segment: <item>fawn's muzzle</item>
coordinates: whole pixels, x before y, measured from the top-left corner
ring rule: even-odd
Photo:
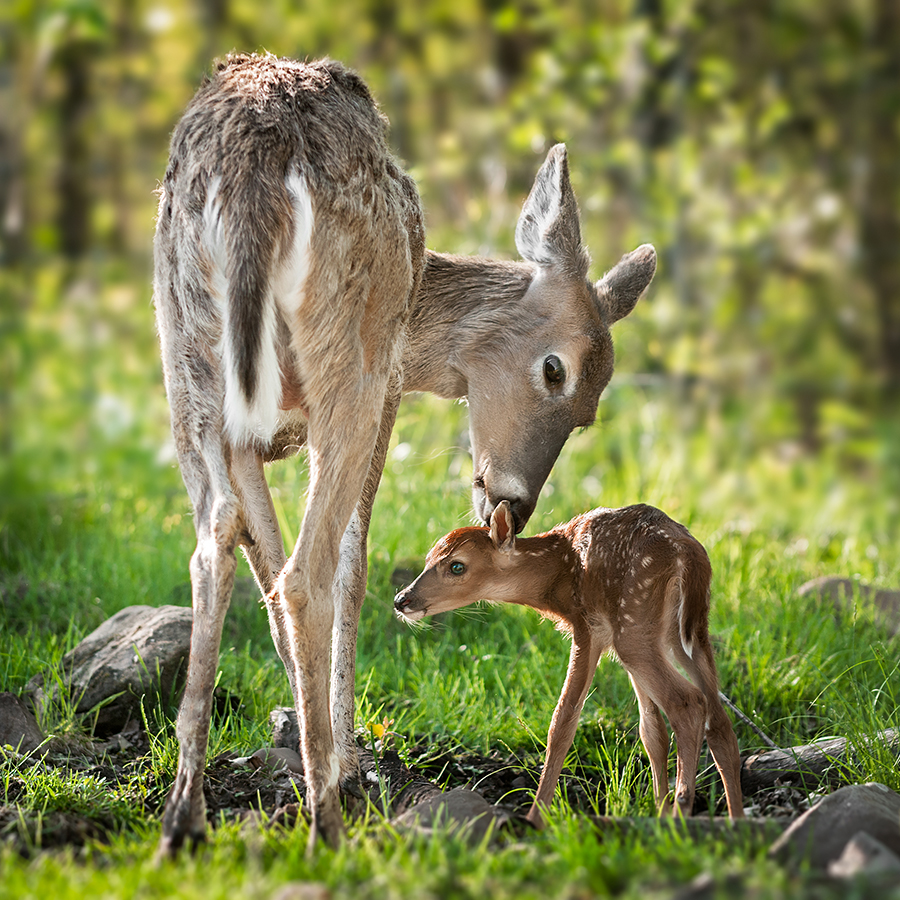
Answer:
[[[408,617],[415,611],[414,606],[415,594],[410,588],[406,588],[395,596],[394,603],[394,607],[397,614],[403,617]]]

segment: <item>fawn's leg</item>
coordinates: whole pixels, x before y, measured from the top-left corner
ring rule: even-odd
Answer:
[[[724,785],[728,812],[731,819],[744,817],[740,774],[741,770],[740,751],[730,720],[719,697],[717,673],[712,648],[708,640],[699,636],[694,639],[693,657],[688,657],[680,647],[676,648],[676,658],[705,694],[707,709],[706,740]]]
[[[551,720],[544,764],[535,799],[525,819],[538,828],[543,828],[542,810],[548,808],[552,800],[568,751],[572,744],[582,709],[602,651],[589,634],[574,632],[566,680]]]
[[[645,640],[637,630],[630,629],[621,633],[616,643],[616,652],[630,676],[638,694],[643,693],[664,712],[674,733],[677,746],[677,761],[675,791],[675,814],[690,815],[692,810],[697,770],[703,740],[706,715],[706,702],[702,692],[681,675],[668,658],[667,654],[659,647],[648,648]]]
[[[647,693],[643,691],[631,676],[632,685],[638,700],[640,718],[639,733],[650,762],[654,797],[658,811],[663,814],[669,810],[668,760],[669,744],[669,735],[663,718],[657,705]]]
[[[706,735],[707,743],[723,782],[729,817],[734,818],[744,818],[741,782],[741,766],[739,745],[728,716],[718,696],[707,700],[709,719]]]
[[[675,794],[676,814],[688,816],[692,814],[698,765],[703,742],[707,707],[703,694],[683,678],[682,683],[675,687],[662,707],[670,721],[677,745]]]

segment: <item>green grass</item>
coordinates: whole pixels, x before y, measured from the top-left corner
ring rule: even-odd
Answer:
[[[361,898],[456,898],[482,896],[497,898],[551,898],[575,896],[652,896],[675,879],[684,883],[708,868],[716,870],[720,881],[733,871],[736,848],[747,857],[750,882],[768,888],[777,885],[790,886],[791,880],[763,857],[760,847],[720,846],[698,854],[669,829],[598,841],[582,823],[569,820],[552,824],[546,834],[494,851],[479,848],[473,851],[451,836],[412,840],[385,832],[378,836],[351,834],[351,841],[340,851],[321,850],[312,861],[305,859],[299,836],[222,828],[214,844],[197,857],[153,867],[148,845],[119,839],[109,850],[91,852],[83,861],[64,854],[28,865],[7,857],[0,896],[109,897],[201,897],[270,896],[279,885],[308,881],[329,888],[335,897],[349,894]]]
[[[898,646],[859,612],[840,618],[795,593],[802,581],[832,573],[887,587],[900,587],[900,470],[896,424],[873,424],[867,451],[837,443],[812,456],[787,443],[754,437],[753,410],[726,410],[712,402],[690,402],[661,386],[643,387],[620,376],[604,397],[599,425],[572,436],[548,483],[527,533],[534,534],[596,505],[652,502],[684,522],[709,549],[715,574],[711,624],[724,691],[781,746],[842,734],[863,745],[868,735],[900,725]],[[728,876],[741,875],[751,896],[829,896],[808,876],[787,874],[768,859],[760,839],[691,843],[664,824],[600,841],[564,799],[592,775],[595,807],[621,816],[650,813],[649,776],[637,735],[637,709],[627,678],[614,661],[604,660],[594,681],[546,833],[504,838],[497,848],[468,848],[448,835],[427,839],[396,835],[375,817],[356,826],[345,847],[304,858],[305,825],[290,833],[221,825],[200,855],[153,868],[158,805],[173,774],[177,751],[169,708],[147,708],[152,737],[149,764],[118,788],[75,772],[63,783],[51,767],[29,767],[11,753],[0,759],[0,803],[18,810],[29,831],[35,855],[28,861],[0,848],[0,896],[268,897],[290,881],[312,881],[357,897],[499,897],[659,896],[707,871],[729,896]],[[466,408],[428,398],[405,399],[372,522],[368,595],[361,624],[357,689],[359,726],[389,717],[401,755],[417,743],[482,753],[494,751],[538,765],[567,662],[567,640],[525,608],[475,608],[439,617],[429,627],[410,629],[393,616],[391,574],[397,566],[417,570],[431,544],[446,531],[470,521]],[[39,422],[23,426],[15,453],[5,461],[9,487],[0,510],[0,690],[20,692],[30,677],[49,667],[105,618],[129,604],[187,603],[188,561],[194,545],[191,515],[175,467],[157,452],[166,439],[157,383],[145,384],[151,414],[103,442],[75,447],[82,457],[93,446],[89,466],[65,451],[65,424],[75,427],[79,409],[54,411],[53,440],[41,443]],[[219,686],[243,700],[242,713],[214,721],[209,758],[227,749],[247,753],[266,743],[270,708],[289,703],[289,691],[259,604],[247,598],[233,602],[223,641]],[[40,851],[40,823],[62,808],[113,823],[113,842],[76,852]],[[298,530],[306,484],[306,465],[294,459],[270,471],[276,505],[289,543]],[[876,743],[860,754],[857,776],[900,789],[896,759]],[[46,727],[58,734],[78,727],[63,707]],[[760,746],[753,729],[735,723],[742,751]],[[41,385],[20,385],[25,398]]]

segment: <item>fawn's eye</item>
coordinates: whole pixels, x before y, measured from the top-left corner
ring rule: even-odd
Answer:
[[[451,574],[457,576],[461,575],[465,572],[466,568],[465,564],[457,560],[455,560],[450,563],[448,568]]]
[[[548,384],[552,386],[560,386],[565,380],[566,373],[563,365],[560,359],[555,355],[549,355],[544,361],[544,366],[543,368],[544,376]]]

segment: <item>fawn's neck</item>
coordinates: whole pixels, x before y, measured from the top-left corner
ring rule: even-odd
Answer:
[[[534,537],[518,539],[516,543],[517,559],[517,572],[523,585],[521,604],[530,606],[546,617],[574,627],[581,618],[581,604],[580,599],[583,569],[582,560],[568,539],[562,534],[551,532]]]

